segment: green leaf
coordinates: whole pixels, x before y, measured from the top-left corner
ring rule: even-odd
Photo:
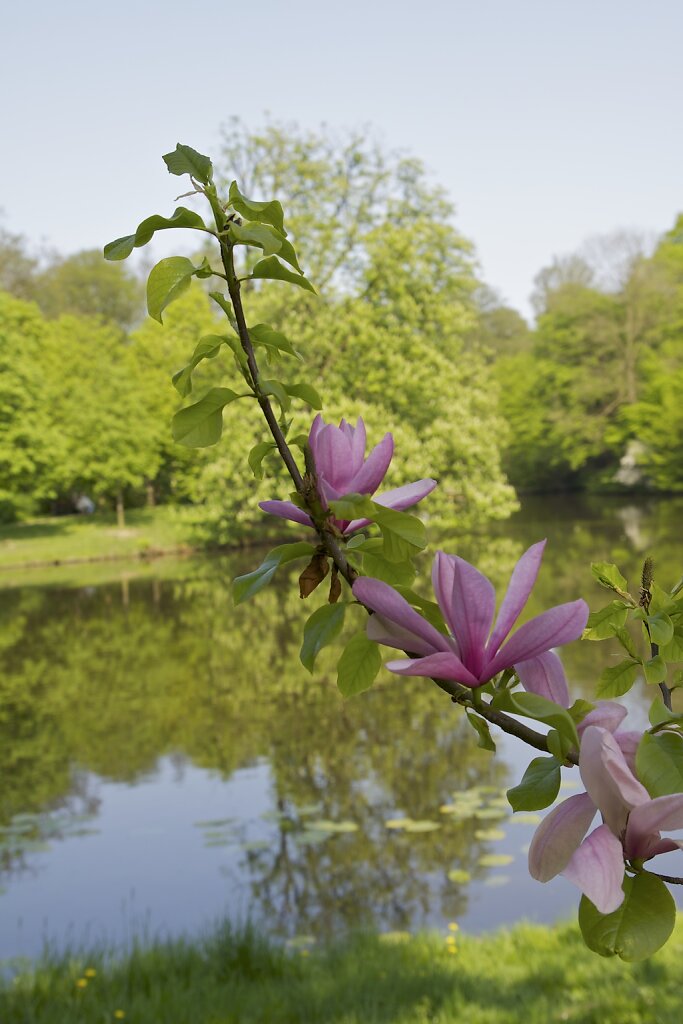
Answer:
[[[191,261],[185,257],[169,257],[158,262],[150,273],[147,284],[147,306],[149,315],[160,323],[163,323],[161,314],[168,305],[186,291],[189,286],[196,269]]]
[[[222,310],[225,314],[234,330],[237,331],[237,324],[231,304],[228,298],[218,291],[210,291],[209,296]]]
[[[478,735],[478,741],[477,746],[483,749],[494,752],[496,751],[496,746],[494,741],[491,736],[488,723],[478,715],[466,708],[466,716],[468,721]]]
[[[371,687],[382,665],[382,660],[380,650],[377,644],[368,639],[364,631],[354,635],[346,646],[339,660],[337,674],[337,685],[341,693],[346,697],[351,697],[365,691]]]
[[[672,732],[662,732],[657,734],[645,733],[638,746],[636,754],[636,768],[638,777],[653,798],[683,792],[683,738],[680,734]]]
[[[212,181],[213,173],[212,163],[209,157],[205,156],[188,146],[178,143],[173,151],[162,156],[170,173],[179,176],[186,173],[196,180],[207,186]]]
[[[612,624],[612,628],[614,635],[619,641],[622,646],[633,659],[639,660],[639,656],[633,640],[627,629],[623,626],[616,625]]]
[[[645,620],[648,624],[650,636],[652,642],[661,646],[666,646],[672,641],[674,634],[674,629],[673,624],[670,618],[667,614],[661,612],[654,615],[648,615]]]
[[[615,600],[600,610],[589,615],[586,628],[583,634],[583,639],[596,640],[602,640],[610,638],[613,634],[613,626],[624,626],[628,613],[628,607],[621,601]]]
[[[650,707],[648,716],[651,726],[657,726],[665,722],[672,722],[679,723],[683,722],[683,715],[677,714],[669,710],[664,704],[661,697],[656,697]]]
[[[305,402],[314,409],[318,410],[322,409],[322,400],[317,390],[311,385],[306,382],[289,385],[285,385],[285,389],[288,395],[298,398]]]
[[[426,546],[426,534],[424,525],[420,519],[406,512],[385,508],[377,503],[372,501],[372,513],[370,518],[377,523],[381,531],[384,543],[383,548],[383,554],[389,561],[398,562],[406,561]]]
[[[675,902],[664,882],[649,872],[642,872],[632,877],[626,875],[623,885],[625,896],[624,902],[615,912],[605,915],[601,914],[586,896],[582,897],[579,909],[579,923],[584,940],[589,948],[605,958],[617,955],[627,963],[643,960],[652,955],[666,943],[674,928],[676,915]]]
[[[286,412],[290,407],[290,401],[286,390],[283,384],[277,380],[270,379],[260,381],[261,388],[264,394],[274,396],[280,405],[282,413]]]
[[[233,582],[233,596],[234,604],[238,605],[253,596],[270,582],[279,566],[297,559],[311,556],[315,549],[313,545],[305,542],[296,542],[279,546],[272,550],[261,565],[254,571],[236,578]]]
[[[276,256],[271,256],[258,261],[255,265],[250,276],[252,279],[262,279],[279,280],[295,284],[304,289],[316,294],[315,289],[309,281],[302,275],[289,270],[281,264]]]
[[[514,811],[530,811],[537,810],[550,806],[558,796],[561,780],[561,765],[555,757],[537,757],[532,760],[528,766],[521,781],[518,785],[507,790],[507,798]]]
[[[229,193],[229,202],[233,209],[248,220],[263,224],[270,224],[283,235],[287,234],[284,228],[284,217],[281,204],[276,200],[263,202],[250,200],[243,196],[238,187],[237,182],[233,181],[230,186]]]
[[[408,588],[414,581],[416,574],[415,567],[409,562],[390,562],[374,551],[367,551],[363,550],[362,555],[363,572],[370,577],[381,580],[393,586],[400,585]]]
[[[330,644],[339,634],[343,627],[345,613],[347,605],[344,601],[333,604],[326,604],[317,609],[309,618],[305,624],[303,642],[300,653],[300,661],[312,674],[316,657],[322,648]]]
[[[250,451],[248,458],[249,465],[256,479],[263,479],[264,473],[262,465],[263,459],[271,452],[276,450],[276,446],[270,442],[264,441],[256,444]]]
[[[622,696],[631,689],[640,671],[640,663],[632,660],[626,659],[613,666],[606,668],[600,675],[596,689],[597,698],[604,699]]]
[[[293,246],[283,234],[273,227],[269,225],[254,223],[238,224],[232,221],[229,226],[229,235],[236,244],[242,244],[254,246],[262,249],[265,257],[277,254],[280,258],[292,266],[299,274],[303,273],[300,266]]]
[[[275,330],[267,324],[259,324],[248,328],[249,334],[254,344],[291,355],[302,362],[303,358],[285,335]]]
[[[153,215],[141,222],[138,226],[134,234],[119,238],[104,246],[104,258],[110,261],[116,261],[126,259],[135,247],[141,247],[147,244],[152,238],[156,231],[174,228],[195,229],[205,231],[209,230],[200,215],[184,207],[178,207],[170,218],[166,218],[160,215]]]
[[[188,447],[199,448],[214,444],[220,439],[222,431],[222,410],[228,404],[242,397],[228,388],[212,388],[201,400],[177,412],[172,420],[172,435],[175,441]]]
[[[683,628],[679,626],[675,626],[671,640],[666,644],[661,646],[660,653],[667,662],[678,662],[683,661]]]
[[[648,684],[657,684],[664,681],[667,676],[667,667],[666,663],[661,655],[658,655],[643,664],[645,679]]]
[[[567,709],[569,714],[577,725],[592,711],[595,709],[595,704],[592,703],[580,698],[574,701],[571,707]]]
[[[559,705],[536,694],[517,691],[506,690],[496,695],[492,703],[495,708],[523,716],[547,724],[558,732],[566,749],[579,749],[579,740],[574,721],[567,711]]]
[[[200,339],[189,362],[180,370],[175,373],[172,378],[172,383],[181,396],[185,397],[192,391],[192,372],[202,360],[215,358],[218,354],[222,345],[229,340],[226,336],[214,335],[206,335]]]
[[[616,592],[625,597],[629,597],[627,589],[628,583],[615,564],[603,562],[591,563],[591,569],[594,577],[600,585]]]
[[[329,506],[337,519],[344,520],[352,520],[358,518],[371,518],[374,511],[373,503],[366,495],[350,494],[329,502]]]

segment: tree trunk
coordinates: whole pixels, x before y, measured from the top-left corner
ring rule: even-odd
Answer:
[[[148,507],[154,507],[156,503],[155,490],[154,483],[151,481],[147,481],[146,486],[146,501]]]
[[[123,496],[123,492],[119,490],[116,497],[116,503],[117,525],[119,529],[125,528],[125,516]]]

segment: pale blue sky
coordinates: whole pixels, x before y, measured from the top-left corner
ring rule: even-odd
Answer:
[[[525,313],[534,274],[556,254],[576,248],[587,236],[623,227],[665,231],[683,207],[682,59],[683,3],[677,0],[423,0],[419,2],[275,0],[205,3],[118,0],[114,3],[37,0],[5,11],[2,18],[0,203],[7,228],[47,242],[65,252],[99,245],[131,230],[146,214],[170,212],[179,181],[169,177],[159,156],[181,140],[209,153],[216,149],[219,125],[233,113],[258,126],[265,111],[311,128],[324,121],[335,127],[372,123],[388,147],[408,150],[422,158],[456,203],[458,227],[475,242],[485,279]]]

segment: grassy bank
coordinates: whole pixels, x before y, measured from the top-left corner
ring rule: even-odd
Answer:
[[[132,558],[181,549],[189,544],[188,530],[171,506],[130,510],[126,515],[125,528],[118,528],[114,514],[98,512],[90,516],[75,516],[47,517],[0,528],[0,571],[12,568],[98,560]]]
[[[424,1024],[543,1024],[560,1021],[578,1024],[668,1024],[683,1019],[683,993],[680,982],[683,927],[679,928],[666,948],[649,962],[633,965],[597,957],[584,947],[574,925],[550,929],[521,925],[511,931],[476,939],[456,935],[453,942],[440,935],[359,936],[330,947],[283,948],[248,933],[238,935],[222,929],[198,944],[178,942],[136,950],[121,960],[93,954],[62,959],[44,959],[33,973],[21,975],[0,989],[0,1020],[5,1024],[90,1024],[122,1020],[136,1024]]]

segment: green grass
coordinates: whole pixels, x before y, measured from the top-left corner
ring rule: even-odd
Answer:
[[[308,950],[280,948],[245,930],[237,934],[225,928],[198,943],[176,942],[135,949],[127,957],[117,959],[103,954],[44,959],[33,972],[20,975],[0,989],[0,1020],[5,1024],[102,1024],[120,1019],[133,1024],[554,1024],[674,1024],[683,1018],[680,965],[683,948],[683,928],[678,928],[668,946],[650,961],[635,965],[600,958],[586,950],[574,925],[552,928],[525,925],[478,939],[458,936],[456,952],[449,952],[443,935],[355,936],[337,944]],[[86,979],[87,969],[97,973]]]
[[[172,507],[157,507],[127,511],[125,529],[118,528],[114,514],[98,513],[88,516],[66,516],[37,519],[0,528],[0,585],[3,585],[3,571],[12,568],[81,561],[132,558],[181,548],[188,544],[187,528]]]

